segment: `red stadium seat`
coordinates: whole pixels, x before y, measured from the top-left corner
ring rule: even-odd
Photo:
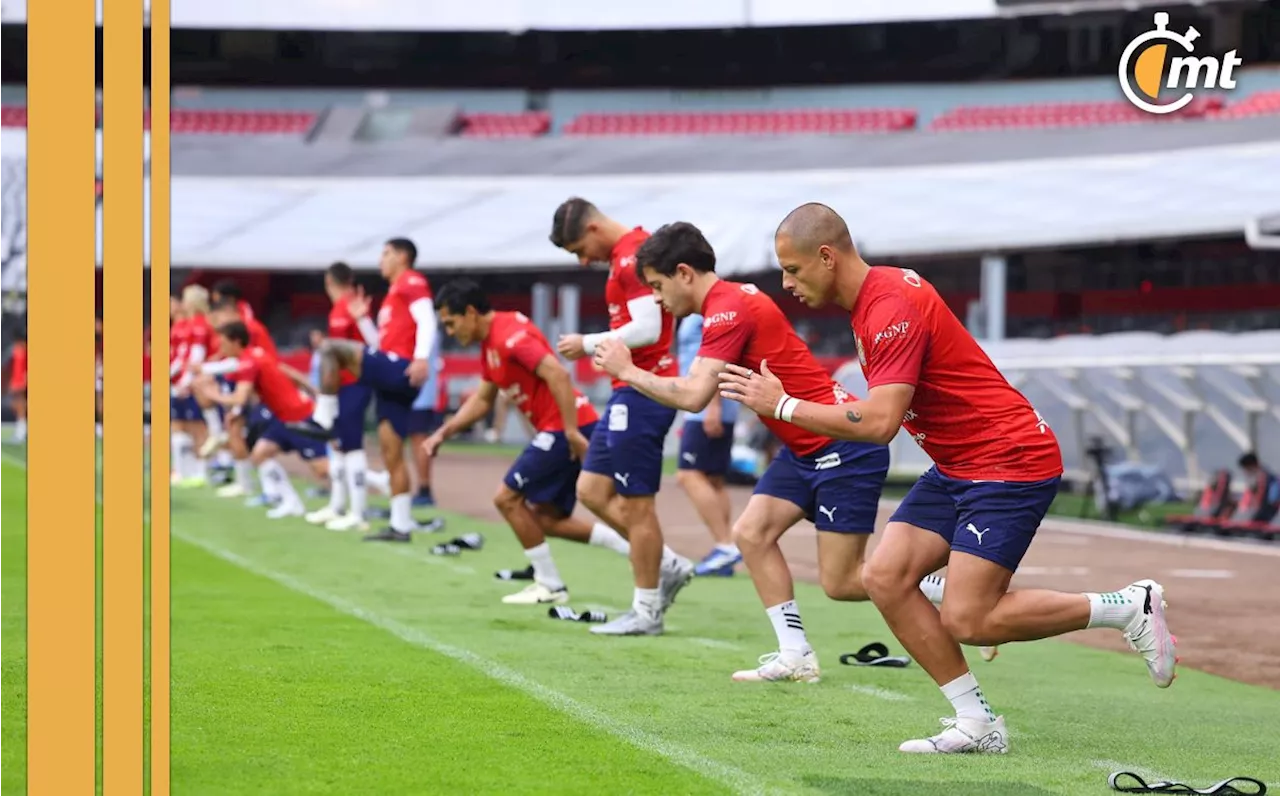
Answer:
[[[1003,106],[960,106],[936,117],[928,127],[933,130],[972,130],[1100,126],[1196,118],[1204,118],[1223,106],[1223,99],[1215,96],[1195,99],[1180,111],[1165,115],[1148,114],[1125,101],[1037,103]]]
[[[470,138],[527,138],[545,135],[549,131],[551,121],[549,112],[537,112],[507,113],[484,113],[466,114],[463,119],[464,125],[460,135]]]
[[[317,118],[318,113],[307,111],[207,110],[174,109],[170,117],[170,130],[174,134],[279,135],[301,135],[310,130]],[[150,112],[146,111],[144,120],[146,127],[150,129]]]
[[[759,135],[844,134],[868,132],[887,132],[915,128],[916,111],[907,109],[813,109],[808,110],[712,112],[596,113],[585,113],[573,119],[563,130],[566,135],[589,136],[724,135]]]
[[[27,127],[27,108],[24,106],[5,106],[0,111],[0,126],[7,127]]]
[[[1208,114],[1211,118],[1224,119],[1234,119],[1276,114],[1280,112],[1280,90],[1269,90],[1254,93],[1237,102],[1215,108]]]

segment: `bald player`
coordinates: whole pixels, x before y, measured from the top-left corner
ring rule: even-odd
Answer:
[[[1166,624],[1162,585],[1145,579],[1110,593],[1067,593],[1038,589],[1010,590],[1010,582],[1058,490],[1063,465],[1055,436],[1028,400],[1009,384],[929,283],[913,270],[870,266],[859,256],[844,220],[824,204],[806,204],[788,214],[775,233],[775,250],[783,272],[783,287],[814,308],[834,303],[850,312],[857,350],[868,385],[867,398],[837,407],[790,397],[763,364],[758,375],[731,365],[721,377],[722,394],[760,413],[836,439],[888,443],[904,426],[935,463],[916,483],[891,518],[863,573],[863,583],[897,639],[933,678],[956,711],[938,735],[904,742],[899,750],[913,753],[1008,752],[1009,744],[1004,718],[993,713],[958,645],[989,645],[1040,639],[1087,628],[1117,629],[1144,659],[1154,684],[1166,688],[1175,677],[1175,641]],[[939,610],[918,589],[922,577],[946,565],[947,581]]]

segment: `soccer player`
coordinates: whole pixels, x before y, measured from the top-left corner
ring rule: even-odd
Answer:
[[[363,448],[365,420],[373,394],[370,386],[360,383],[348,369],[339,373],[338,411],[333,428],[334,437],[329,446],[330,499],[327,506],[306,516],[307,521],[335,531],[368,530],[365,512],[367,505],[367,457]],[[379,333],[369,314],[370,301],[356,282],[353,269],[345,262],[334,262],[326,271],[323,284],[332,304],[328,320],[328,339],[348,341],[377,350],[379,343]],[[322,360],[323,341],[317,348],[317,359]]]
[[[379,342],[376,351],[355,340],[328,339],[321,348],[321,386],[312,420],[295,426],[300,432],[328,439],[334,435],[334,426],[340,412],[339,395],[342,371],[349,371],[358,383],[371,387],[377,399],[378,433],[381,453],[391,477],[390,526],[380,532],[365,536],[365,540],[408,542],[417,525],[412,516],[410,483],[403,443],[409,432],[409,417],[414,399],[429,375],[429,359],[437,334],[437,322],[430,288],[425,277],[413,270],[417,254],[415,243],[402,237],[385,242],[378,269],[391,285],[377,315]]]
[[[874,530],[878,504],[890,457],[884,444],[837,442],[761,414],[762,420],[786,445],[767,469],[732,531],[778,638],[778,652],[763,657],[758,668],[734,673],[734,681],[819,681],[818,659],[807,639],[795,600],[792,576],[777,542],[782,534],[804,518],[812,520],[818,530],[820,582],[832,599],[858,601],[868,599],[860,579],[867,541]],[[662,377],[634,365],[625,347],[609,340],[598,346],[594,363],[648,396],[679,409],[698,411],[717,399],[718,374],[730,362],[757,369],[765,359],[773,362],[790,390],[817,403],[839,405],[852,400],[845,390],[821,367],[775,303],[754,285],[723,281],[715,274],[716,253],[694,225],[679,221],[661,228],[641,246],[636,256],[644,277],[665,308],[678,317],[701,313],[704,326],[701,346],[685,377]]]
[[[323,476],[326,462],[324,443],[287,428],[286,423],[305,421],[313,411],[314,403],[308,393],[310,386],[296,370],[282,366],[275,356],[262,347],[253,345],[248,327],[240,319],[218,326],[219,348],[223,359],[200,367],[201,372],[209,376],[223,376],[235,385],[233,392],[225,393],[212,378],[201,379],[198,383],[203,398],[211,403],[233,409],[245,407],[255,392],[272,417],[253,447],[250,457],[265,482],[270,481],[280,498],[279,504],[267,513],[268,518],[275,519],[305,515],[305,506],[276,457],[280,452],[295,452],[310,464],[317,475]]]
[[[16,419],[13,439],[16,444],[25,442],[27,434],[27,340],[25,330],[19,330],[15,335],[15,341],[11,351],[10,364],[9,390],[11,403]]]
[[[546,535],[602,546],[628,556],[630,546],[616,531],[601,523],[593,527],[573,517],[578,475],[598,416],[588,400],[573,385],[571,378],[538,328],[523,313],[493,311],[484,290],[468,279],[446,283],[438,297],[439,318],[446,332],[464,345],[481,344],[482,382],[458,411],[423,443],[426,454],[434,456],[442,443],[486,416],[500,390],[509,394],[516,407],[537,430],[532,440],[508,470],[493,502],[515,533],[533,569],[533,584],[502,599],[507,604],[563,604],[570,598],[545,539]]]
[[[649,398],[626,383],[615,379],[604,421],[594,431],[578,483],[578,498],[597,516],[629,537],[635,586],[632,610],[611,622],[593,627],[590,632],[607,635],[661,635],[665,612],[693,576],[694,564],[665,547],[654,501],[661,482],[664,441],[677,412]],[[679,370],[670,352],[675,321],[655,300],[637,273],[634,254],[649,234],[641,228],[630,228],[607,216],[585,199],[574,197],[563,202],[554,213],[550,239],[553,244],[575,255],[584,266],[603,261],[611,263],[605,291],[610,317],[608,332],[564,335],[557,343],[558,353],[573,361],[592,354],[604,339],[617,339],[633,350],[637,366],[663,376],[675,376]]]
[[[208,319],[209,307],[208,291],[200,285],[187,285],[182,292],[180,302],[180,313],[171,330],[171,351],[176,352],[170,369],[174,379],[172,393],[174,399],[172,411],[173,427],[171,435],[174,472],[173,485],[180,488],[195,488],[206,484],[205,462],[195,453],[205,442],[207,431],[200,405],[191,392],[191,384],[197,369],[207,359],[214,344],[212,328]]]
[[[731,505],[724,478],[729,466],[734,430],[739,404],[716,396],[700,411],[686,412],[683,426],[678,461],[677,481],[684,490],[711,534],[714,544],[712,550],[695,567],[695,575],[732,576],[735,565],[742,561],[742,555],[731,539]],[[681,377],[687,377],[692,363],[696,360],[702,342],[704,317],[696,312],[686,316],[680,321],[677,331],[677,348]]]
[[[957,713],[937,736],[904,742],[900,751],[926,753],[1007,752],[1009,743],[1004,718],[995,716],[957,644],[992,645],[1044,638],[1086,628],[1104,627],[1118,630],[1144,659],[1155,685],[1167,688],[1175,676],[1175,641],[1166,624],[1162,585],[1145,579],[1110,593],[1064,593],[1039,589],[1009,590],[1010,581],[1058,490],[1063,465],[1056,438],[1039,413],[1006,380],[928,282],[910,269],[869,266],[858,254],[845,221],[830,208],[817,203],[800,206],[784,219],[775,235],[776,254],[783,270],[783,287],[812,307],[834,303],[850,312],[856,347],[868,384],[867,398],[837,408],[791,396],[762,365],[760,374],[731,366],[721,378],[722,394],[785,423],[839,439],[887,443],[904,426],[934,461],[894,513],[864,571],[866,589],[900,642],[937,683]],[[914,588],[921,578],[945,565],[948,575],[940,612]]]
[[[219,305],[229,300],[235,307],[239,317],[251,330],[250,321],[255,321],[255,315],[251,306],[244,298],[242,289],[234,280],[224,279],[214,284],[210,292],[210,300],[212,305]]]
[[[430,507],[436,504],[431,488],[432,466],[432,456],[428,455],[423,444],[443,423],[443,407],[441,401],[441,373],[443,366],[440,356],[438,337],[429,357],[429,374],[413,403],[409,421],[410,445],[417,481],[416,493],[411,504],[415,506]]]

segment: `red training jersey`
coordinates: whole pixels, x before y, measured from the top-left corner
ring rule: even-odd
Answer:
[[[250,382],[258,394],[260,400],[274,416],[284,422],[298,422],[310,417],[314,409],[314,402],[282,371],[276,358],[262,348],[254,346],[245,349],[239,357],[239,368],[226,376],[228,380]]]
[[[278,352],[269,332],[262,323],[251,317],[245,322],[249,335],[249,347],[261,347],[265,352],[273,358],[278,358]]]
[[[194,347],[201,346],[205,350],[204,361],[208,361],[216,354],[217,341],[212,326],[204,315],[195,315],[186,319],[186,347],[183,360],[183,369],[189,368],[193,364],[192,357]]]
[[[171,378],[171,383],[177,382],[185,365],[190,336],[190,325],[188,319],[175,319],[171,324],[170,329],[169,359]]]
[[[24,342],[16,342],[12,348],[11,359],[10,392],[25,392],[27,388],[27,348]]]
[[[611,251],[611,265],[605,292],[610,319],[609,326],[611,332],[632,321],[627,302],[639,298],[653,299],[653,290],[645,284],[636,263],[636,252],[650,234],[638,226],[620,239]],[[665,377],[678,375],[678,363],[671,353],[675,324],[673,316],[662,307],[662,325],[658,342],[632,349],[633,364],[643,369]],[[615,389],[626,386],[625,382],[615,379],[612,384]]]
[[[237,300],[237,307],[241,320],[247,324],[251,321],[255,320],[255,314],[250,304],[244,300]]]
[[[767,360],[770,371],[780,379],[789,395],[802,400],[829,405],[845,404],[852,398],[818,362],[775,302],[754,285],[719,280],[709,290],[701,310],[703,317],[703,337],[698,357],[720,360],[759,371],[761,361]],[[760,420],[798,456],[808,456],[829,445],[833,440],[787,422],[775,419],[770,415],[760,415]]]
[[[549,387],[535,372],[545,356],[555,356],[545,336],[522,312],[495,312],[487,335],[482,344],[482,378],[507,391],[516,407],[523,413],[537,431],[563,431],[564,425],[560,410]],[[578,428],[597,421],[597,414],[587,398],[575,389]]]
[[[860,361],[870,389],[887,384],[911,384],[916,392],[902,423],[945,476],[958,479],[1033,482],[1061,475],[1064,469],[1057,439],[1037,410],[1005,378],[932,287],[913,270],[890,267],[872,267],[853,306],[851,324]]]
[[[410,308],[417,300],[433,298],[427,279],[413,270],[405,270],[393,281],[378,313],[377,322],[380,338],[379,350],[406,359],[412,359],[416,343],[417,325],[410,312]]]
[[[348,306],[350,295],[343,295],[333,302],[328,319],[328,337],[335,339],[348,340],[364,343],[364,338],[359,329],[357,320],[352,314]],[[347,370],[343,370],[340,375],[340,382],[343,387],[353,383],[357,380],[354,375]]]

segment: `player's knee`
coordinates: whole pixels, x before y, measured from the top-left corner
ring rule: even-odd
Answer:
[[[869,598],[881,606],[899,598],[910,588],[916,588],[916,584],[911,584],[904,568],[892,561],[880,560],[873,556],[861,569],[860,581]]]
[[[656,519],[656,508],[654,500],[650,497],[629,497],[621,500],[621,511],[626,527],[630,529],[642,527]]]
[[[505,515],[517,508],[523,500],[523,496],[513,490],[505,484],[502,484],[494,495],[493,504],[498,511]]]
[[[580,479],[576,486],[577,498],[588,510],[598,515],[605,511],[612,496],[607,486],[597,483],[596,479],[586,480]]]
[[[678,484],[687,491],[689,488],[690,483],[694,482],[700,474],[692,470],[678,470],[676,474],[676,479]]]
[[[944,601],[941,611],[941,617],[944,628],[958,643],[973,646],[987,644],[986,612],[979,607]]]
[[[767,546],[770,540],[767,530],[763,524],[744,514],[733,524],[731,531],[733,543],[738,546],[739,550],[748,555]]]
[[[833,573],[825,571],[820,573],[821,584],[827,596],[832,600],[857,602],[869,600],[869,595],[861,576],[861,566],[850,572]]]

